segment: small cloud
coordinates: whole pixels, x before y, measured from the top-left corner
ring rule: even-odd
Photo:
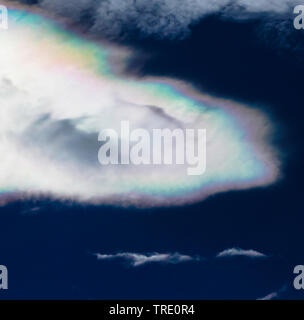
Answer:
[[[27,215],[36,214],[41,210],[41,207],[32,207],[34,208],[27,209],[22,211],[21,214]]]
[[[264,297],[257,299],[258,300],[271,300],[277,297],[278,297],[278,292],[273,292],[269,294]]]
[[[267,257],[266,255],[257,251],[251,249],[247,250],[246,250],[239,248],[229,248],[217,254],[217,258],[227,257],[244,256],[252,258],[263,258]]]
[[[141,266],[145,264],[154,262],[155,263],[176,264],[189,261],[202,260],[196,257],[195,258],[187,255],[183,255],[178,253],[156,253],[148,254],[128,253],[106,254],[101,254],[97,253],[96,255],[98,260],[107,260],[122,259],[128,262],[131,266],[136,267]]]
[[[273,292],[265,296],[265,297],[259,298],[256,300],[271,300],[277,298],[278,298],[278,297],[282,292],[286,291],[286,286],[283,286],[281,289],[275,292]]]

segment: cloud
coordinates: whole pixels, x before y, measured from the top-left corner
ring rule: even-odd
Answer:
[[[256,299],[259,300],[272,300],[279,297],[281,293],[284,293],[282,292],[286,291],[287,287],[285,286],[284,285],[281,289],[275,292],[273,292],[261,298]]]
[[[258,300],[271,300],[278,297],[278,292],[273,292],[269,294],[264,297],[257,299]]]
[[[234,257],[243,256],[253,258],[263,258],[267,257],[266,255],[257,251],[250,249],[251,250],[246,250],[239,248],[232,248],[224,250],[222,252],[218,253],[216,257],[218,258],[227,257]]]
[[[159,262],[176,264],[177,263],[189,261],[206,261],[206,259],[199,256],[195,256],[184,255],[177,253],[166,253],[162,254],[160,253],[142,254],[136,253],[132,253],[126,252],[128,253],[106,254],[101,254],[99,253],[95,254],[98,260],[107,260],[122,259],[127,261],[133,266],[137,266],[152,262]],[[230,248],[232,249],[227,249],[217,254],[216,258],[230,257],[234,257],[243,256],[253,258],[266,258],[266,255],[254,250],[245,250],[238,248]]]
[[[182,0],[143,0],[139,1],[133,0],[69,0],[65,1],[57,0],[38,0],[38,5],[43,8],[70,19],[84,26],[89,30],[94,33],[112,38],[121,37],[135,31],[147,36],[155,36],[163,38],[182,38],[186,36],[190,33],[190,26],[196,23],[202,18],[210,14],[218,14],[225,17],[237,19],[250,19],[262,14],[274,15],[291,14],[291,7],[297,5],[299,1],[293,0]],[[31,3],[25,0],[23,3]]]
[[[118,253],[116,254],[96,254],[98,260],[107,260],[122,259],[128,262],[131,266],[136,267],[144,265],[150,263],[176,264],[184,262],[194,261],[200,258],[194,258],[190,256],[177,253],[155,253],[149,254],[127,253]]]
[[[41,209],[41,207],[35,207],[27,209],[26,209],[21,212],[21,214],[28,215],[33,215],[39,213],[39,212]]]
[[[222,100],[202,94],[183,81],[167,78],[137,78],[123,73],[126,58],[133,52],[129,49],[104,43],[96,43],[82,38],[37,14],[33,15],[23,10],[10,12],[10,29],[6,32],[1,32],[0,71],[0,102],[1,106],[0,129],[0,199],[2,203],[16,198],[47,197],[60,200],[70,200],[84,203],[130,205],[145,207],[176,205],[200,201],[215,193],[268,185],[276,181],[280,174],[280,162],[276,151],[271,143],[273,128],[270,118],[258,110],[227,100]],[[98,136],[101,129],[113,129],[120,133],[120,125],[123,120],[129,120],[131,129],[145,128],[152,135],[153,129],[181,129],[184,133],[189,128],[207,130],[207,170],[202,176],[188,176],[187,171],[189,166],[187,162],[183,165],[101,165],[98,161],[98,151],[101,146]],[[184,150],[183,146],[172,146],[169,140],[163,149],[178,153]]]

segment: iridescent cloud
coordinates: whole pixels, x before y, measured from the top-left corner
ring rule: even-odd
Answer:
[[[137,78],[123,72],[132,49],[99,42],[83,37],[63,24],[50,19],[39,12],[31,12],[26,8],[11,7],[9,11],[9,30],[0,33],[1,48],[0,53],[0,153],[0,188],[3,202],[17,198],[47,196],[61,200],[73,200],[85,203],[131,205],[146,207],[184,204],[202,200],[210,195],[220,192],[266,186],[276,181],[279,176],[279,164],[277,153],[271,145],[272,126],[268,117],[260,111],[231,101],[203,95],[185,82],[173,79],[153,77]],[[133,128],[144,128],[150,130],[157,128],[207,129],[207,172],[201,176],[190,176],[186,174],[187,165],[129,166],[100,166],[97,156],[100,145],[97,139],[101,129],[112,128],[119,131],[121,120],[129,120]]]

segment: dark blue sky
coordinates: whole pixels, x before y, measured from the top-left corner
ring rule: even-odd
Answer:
[[[267,110],[278,129],[273,141],[281,151],[283,160],[283,180],[269,187],[216,195],[203,202],[184,207],[155,209],[151,210],[125,209],[102,206],[82,206],[49,201],[15,202],[0,208],[0,264],[5,264],[9,271],[9,290],[0,292],[0,299],[213,299],[256,299],[278,291],[280,299],[303,299],[304,293],[293,288],[293,268],[299,264],[304,264],[303,243],[302,237],[304,221],[303,208],[303,123],[304,113],[302,100],[304,64],[302,56],[304,46],[303,35],[295,34],[297,50],[287,45],[278,47],[271,41],[262,41],[256,30],[260,28],[260,21],[241,22],[223,21],[212,15],[194,27],[189,38],[177,41],[143,38],[135,34],[123,42],[150,53],[146,60],[136,59],[130,62],[130,71],[134,68],[144,74],[174,76],[191,82],[199,88],[220,96],[231,98],[247,103],[267,106]],[[149,264],[134,268],[118,260],[99,262],[93,254],[97,252],[111,254],[122,252],[148,253],[153,252],[177,252],[193,256],[198,255],[207,260],[172,264]],[[254,249],[267,255],[268,259],[254,259],[246,257],[215,259],[216,253],[231,247]],[[40,208],[34,212],[31,208]]]

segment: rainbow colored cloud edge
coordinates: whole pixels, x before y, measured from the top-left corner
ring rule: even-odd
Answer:
[[[0,53],[0,105],[3,117],[0,121],[0,149],[4,156],[0,162],[0,187],[2,204],[18,199],[37,198],[46,196],[55,199],[97,204],[132,205],[140,207],[171,206],[187,204],[203,200],[209,196],[221,192],[267,186],[277,181],[280,176],[280,164],[279,153],[270,142],[274,132],[274,127],[269,117],[261,111],[229,100],[204,95],[184,81],[162,77],[137,77],[128,75],[124,71],[129,57],[132,53],[132,48],[121,47],[104,41],[97,41],[79,34],[61,21],[56,21],[25,6],[9,6],[9,30],[0,34],[0,42],[6,46]],[[177,123],[183,128],[207,128],[207,172],[201,176],[189,176],[184,174],[183,168],[176,167],[169,171],[162,167],[148,168],[102,168],[82,160],[87,155],[81,154],[84,138],[97,139],[99,130],[106,127],[114,127],[127,117],[137,127],[155,127]],[[65,145],[65,136],[59,136],[57,141],[51,141],[49,134],[50,128],[61,126],[64,121],[72,126],[72,130],[80,136],[79,144],[73,140],[73,145]],[[151,110],[151,106],[162,111],[161,115]],[[48,152],[45,152],[44,141],[49,141]],[[34,128],[38,135],[34,138],[30,135]],[[64,160],[57,155],[66,152]],[[37,141],[37,136],[50,140]],[[5,119],[12,119],[9,124],[4,124]],[[78,153],[75,159],[75,148]]]

